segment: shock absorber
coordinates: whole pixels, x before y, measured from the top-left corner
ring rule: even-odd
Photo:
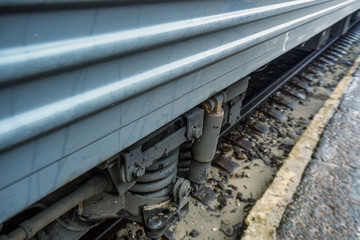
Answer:
[[[224,112],[222,109],[222,103],[226,100],[226,96],[224,93],[220,92],[209,99],[203,103],[203,108],[205,111],[204,123],[202,136],[199,139],[194,141],[192,151],[192,158],[189,170],[189,174],[188,178],[195,184],[203,184],[206,182],[207,178],[210,168],[211,162],[215,154],[222,123],[224,116]]]

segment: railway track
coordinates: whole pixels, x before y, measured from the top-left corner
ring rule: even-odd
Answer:
[[[190,202],[190,210],[187,216],[163,235],[160,239],[186,239],[200,235],[202,239],[239,238],[242,232],[242,222],[243,218],[271,181],[276,172],[296,141],[302,133],[313,116],[324,102],[360,51],[358,40],[360,36],[360,26],[355,26],[345,35],[339,38],[334,38],[322,48],[316,51],[308,52],[297,50],[291,51],[258,71],[251,73],[250,78],[258,80],[262,77],[270,75],[262,86],[254,86],[249,82],[250,97],[245,98],[240,118],[234,126],[223,128],[216,155],[213,161],[209,178],[204,187],[194,194]],[[82,238],[87,239],[97,237],[96,239],[147,239],[141,225],[118,219],[103,224]],[[283,65],[280,73],[273,73],[279,65]]]

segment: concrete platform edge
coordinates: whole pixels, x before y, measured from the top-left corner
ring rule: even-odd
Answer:
[[[285,160],[282,166],[277,173],[271,184],[249,213],[245,221],[247,227],[242,236],[242,240],[267,239],[276,239],[276,230],[281,220],[286,207],[290,203],[295,192],[301,181],[304,170],[308,164],[325,128],[337,110],[341,102],[341,98],[345,92],[349,84],[353,80],[353,76],[360,64],[360,56],[359,56],[344,78],[339,83],[323,106],[314,117],[305,131],[291,151],[289,155]]]

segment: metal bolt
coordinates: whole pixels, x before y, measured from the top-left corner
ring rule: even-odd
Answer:
[[[192,135],[194,138],[199,138],[202,134],[202,129],[198,127],[194,126],[193,128]]]
[[[144,167],[140,165],[135,172],[135,177],[139,177],[144,175],[145,173],[145,168]]]
[[[156,229],[161,227],[163,223],[162,219],[159,218],[161,217],[154,215],[156,216],[152,216],[148,218],[147,223],[148,226],[153,229]]]

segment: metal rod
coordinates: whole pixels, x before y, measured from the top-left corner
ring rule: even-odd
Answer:
[[[122,218],[119,218],[115,219],[109,219],[105,221],[98,226],[92,229],[80,238],[82,240],[107,240],[109,239],[119,231],[124,228],[125,228],[128,221]]]
[[[39,231],[65,213],[70,210],[81,202],[99,193],[110,189],[111,185],[110,181],[108,180],[106,176],[100,175],[91,179],[82,185],[76,190],[60,200],[55,203],[38,214],[27,220],[21,223],[18,228],[11,232],[7,235],[0,236],[1,240],[9,239],[16,240],[29,239],[35,235]]]

